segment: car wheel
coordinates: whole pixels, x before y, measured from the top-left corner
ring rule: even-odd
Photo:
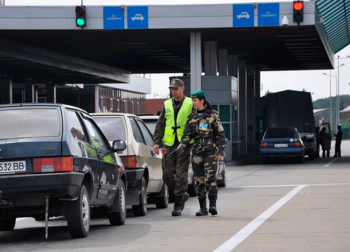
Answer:
[[[223,174],[223,179],[218,185],[218,187],[226,187],[227,180],[226,175],[226,173]]]
[[[41,216],[36,216],[34,217],[35,221],[45,221],[45,215],[39,215]]]
[[[134,216],[145,216],[147,213],[147,198],[146,191],[147,187],[146,182],[144,177],[142,177],[142,182],[141,191],[139,195],[139,204],[137,205],[132,205],[132,209]]]
[[[0,231],[10,231],[14,229],[16,222],[16,218],[12,218],[14,217],[10,218],[0,218]]]
[[[193,175],[192,179],[192,183],[188,185],[188,189],[187,192],[188,192],[190,196],[193,196],[191,197],[197,196],[196,187],[195,180],[195,176]]]
[[[163,196],[155,198],[155,204],[157,208],[166,208],[168,207],[169,199],[169,194],[167,185],[163,182],[163,184],[162,188],[161,193]]]
[[[113,226],[125,225],[126,215],[126,195],[125,186],[122,180],[121,182],[120,180],[119,196],[118,200],[120,205],[120,208],[118,212],[109,213],[108,215],[110,223]]]
[[[85,186],[86,185],[82,185],[78,199],[74,201],[66,201],[66,215],[68,227],[69,232],[72,238],[82,238],[87,236],[89,231],[90,225],[90,209],[89,194]]]

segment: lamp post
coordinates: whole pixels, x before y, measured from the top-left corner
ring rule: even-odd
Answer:
[[[345,59],[350,58],[350,55],[349,55],[346,57],[340,58],[340,55],[338,55],[338,68],[337,66],[338,70],[338,79],[336,91],[337,91],[336,100],[337,104],[336,109],[336,124],[339,125],[340,123],[340,101],[339,97],[340,93],[339,89],[340,83],[339,71],[340,67],[344,66],[346,64],[342,64],[339,66],[340,59]]]
[[[325,74],[323,75],[330,76],[330,129],[332,133],[332,102],[331,87],[331,79],[332,77],[336,78],[336,85],[337,83],[337,76],[331,75],[331,70],[329,74],[326,73],[322,73]]]

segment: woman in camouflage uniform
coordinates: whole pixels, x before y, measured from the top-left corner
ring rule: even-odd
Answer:
[[[200,206],[200,210],[196,214],[196,216],[201,216],[208,215],[208,211],[206,203],[206,199],[208,194],[210,204],[209,207],[209,212],[213,215],[217,214],[216,204],[218,189],[216,181],[216,175],[217,165],[216,161],[222,159],[225,146],[225,136],[223,127],[217,113],[206,99],[205,95],[205,91],[200,90],[191,94],[193,108],[196,110],[189,115],[184,133],[179,147],[187,147],[192,139],[195,141],[192,148],[192,164],[194,175],[196,179],[196,188]]]

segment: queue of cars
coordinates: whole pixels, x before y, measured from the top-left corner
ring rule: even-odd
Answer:
[[[0,105],[0,231],[13,230],[18,217],[31,217],[42,219],[54,216],[66,216],[70,236],[74,238],[86,237],[89,233],[90,223],[90,211],[92,207],[102,209],[109,219],[111,225],[123,225],[126,218],[126,212],[125,195],[127,183],[125,170],[121,160],[116,153],[127,148],[125,142],[117,139],[110,145],[106,138],[89,114],[78,108],[66,105],[54,104],[16,104]]]
[[[14,229],[18,217],[32,217],[38,220],[46,220],[46,228],[49,217],[63,216],[66,218],[69,232],[72,238],[86,237],[89,232],[91,211],[96,211],[103,214],[108,218],[111,225],[124,225],[126,217],[126,207],[131,206],[133,214],[137,216],[146,216],[148,202],[154,202],[157,208],[167,208],[171,195],[162,178],[162,161],[163,153],[156,154],[153,149],[154,145],[152,124],[155,126],[158,116],[152,119],[151,125],[147,119],[132,114],[118,113],[101,113],[89,114],[85,111],[76,107],[60,104],[35,103],[31,104],[14,104],[0,105],[0,231],[8,231]],[[218,186],[226,186],[226,159],[218,163]],[[190,166],[188,191],[191,196],[196,196],[195,179]]]
[[[96,113],[91,115],[111,143],[116,140],[121,139],[127,143],[127,148],[122,152],[119,155],[123,161],[126,170],[128,183],[127,194],[127,205],[131,205],[134,216],[144,216],[147,212],[147,198],[152,198],[155,202],[157,208],[168,208],[168,189],[162,178],[162,159],[163,153],[156,154],[153,149],[154,145],[153,136],[143,121],[137,115],[122,113]]]

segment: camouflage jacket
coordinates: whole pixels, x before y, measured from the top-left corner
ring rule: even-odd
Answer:
[[[155,129],[153,139],[154,137],[155,144],[159,144],[158,145],[162,144],[162,142],[164,135],[165,127],[166,123],[165,112],[165,108],[163,105],[163,108],[157,122]],[[176,107],[173,101],[173,105],[174,111],[178,111],[180,110],[184,100],[186,97],[185,95],[182,100]],[[171,99],[173,99],[172,97]]]
[[[197,111],[192,112],[188,118],[183,137],[182,136],[181,144],[185,147],[188,145],[191,139],[195,140],[191,151],[195,154],[199,154],[208,152],[212,153],[216,153],[222,155],[225,147],[225,135],[223,127],[218,114],[215,110],[211,109],[206,109],[205,113],[197,113]]]

